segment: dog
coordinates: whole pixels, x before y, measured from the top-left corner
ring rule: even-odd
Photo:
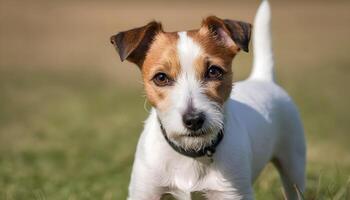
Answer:
[[[267,163],[272,162],[280,174],[287,200],[298,199],[299,192],[304,192],[305,182],[306,148],[303,127],[296,106],[288,95],[274,80],[274,66],[270,25],[270,7],[267,0],[263,0],[258,10],[255,18],[253,71],[247,80],[233,84],[232,59],[241,51],[248,52],[252,26],[249,23],[210,16],[204,19],[199,29],[181,32],[165,32],[159,22],[152,21],[145,26],[121,32],[111,37],[111,42],[116,48],[122,61],[127,60],[137,65],[141,71],[147,100],[153,105],[138,143],[129,188],[128,200],[160,200],[164,194],[172,194],[176,199],[190,200],[192,191],[200,191],[209,200],[255,199],[252,184]]]

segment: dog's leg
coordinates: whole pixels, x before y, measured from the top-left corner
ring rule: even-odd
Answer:
[[[209,200],[252,200],[254,199],[253,192],[245,193],[246,194],[241,194],[237,191],[233,192],[231,191],[227,192],[219,191],[207,191],[204,196]],[[253,189],[250,190],[253,191]]]
[[[280,142],[273,160],[272,160],[274,164],[278,170],[282,180],[286,196],[288,200],[296,200],[301,199],[299,196],[299,192],[303,193],[305,188],[305,179],[306,157],[306,147],[303,128],[300,120],[299,115],[294,105],[284,106],[285,111],[283,116],[281,116],[282,121],[282,125]]]
[[[292,120],[290,115],[290,120],[294,121],[294,123],[290,123],[285,130],[285,132],[281,147],[279,148],[278,152],[272,160],[280,175],[282,180],[284,189],[288,200],[296,200],[300,199],[298,192],[304,192],[305,184],[306,153],[306,149],[303,131],[298,119]]]
[[[304,191],[305,183],[305,162],[304,158],[300,157],[288,158],[288,155],[287,157],[281,158],[275,158],[273,159],[273,163],[279,172],[280,176],[282,180],[284,189],[287,199],[288,200],[299,200],[300,198],[298,193]]]
[[[174,197],[175,199],[180,200],[191,200],[191,194],[189,193],[187,193],[179,191],[176,191],[171,193]]]
[[[142,187],[144,188],[129,189],[129,195],[127,199],[128,200],[160,200],[164,192],[165,191],[160,188],[152,187]]]
[[[128,200],[160,200],[162,196],[166,191],[164,187],[162,187],[158,186],[154,179],[152,179],[151,173],[136,173],[135,170],[132,175],[131,180],[129,187],[129,195],[127,199]]]

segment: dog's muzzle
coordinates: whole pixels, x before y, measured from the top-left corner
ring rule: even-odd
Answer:
[[[185,149],[177,145],[169,139],[163,126],[158,116],[159,125],[160,123],[160,128],[165,139],[170,146],[177,152],[183,155],[188,157],[195,158],[201,157],[203,156],[212,157],[215,152],[217,147],[222,140],[224,135],[223,134],[223,129],[220,130],[215,139],[215,140],[212,141],[210,145],[206,146],[201,149],[197,150],[191,150]]]

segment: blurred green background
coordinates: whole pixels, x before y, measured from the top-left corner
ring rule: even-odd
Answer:
[[[260,0],[202,1],[138,1],[86,0],[36,1],[0,0],[0,199],[10,200],[15,199],[70,199],[125,199],[136,143],[150,106],[145,102],[140,75],[137,67],[121,62],[109,41],[109,37],[119,31],[141,26],[153,19],[161,21],[167,31],[184,30],[199,27],[202,18],[212,14],[225,18],[238,19],[252,23]],[[278,82],[289,92],[299,106],[305,127],[308,146],[308,158],[306,199],[350,199],[350,94],[349,90],[350,82],[350,1],[303,1],[271,0],[273,14],[273,38]],[[269,165],[255,184],[256,199],[283,199],[282,187],[274,168]],[[252,54],[241,53],[234,61],[235,80],[241,80],[248,76],[252,62]]]

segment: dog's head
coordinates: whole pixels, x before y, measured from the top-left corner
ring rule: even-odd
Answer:
[[[229,97],[232,87],[232,79],[233,75],[231,67],[232,61],[236,54],[241,50],[248,51],[251,29],[251,25],[243,22],[218,18],[212,15],[203,20],[201,29],[182,32],[164,32],[160,23],[156,22],[151,22],[142,27],[118,33],[111,37],[111,41],[115,46],[122,61],[127,60],[136,64],[141,70],[147,98],[150,103],[155,109],[169,139],[176,144],[186,149],[198,150],[210,144],[223,127],[223,109],[224,103]]]

